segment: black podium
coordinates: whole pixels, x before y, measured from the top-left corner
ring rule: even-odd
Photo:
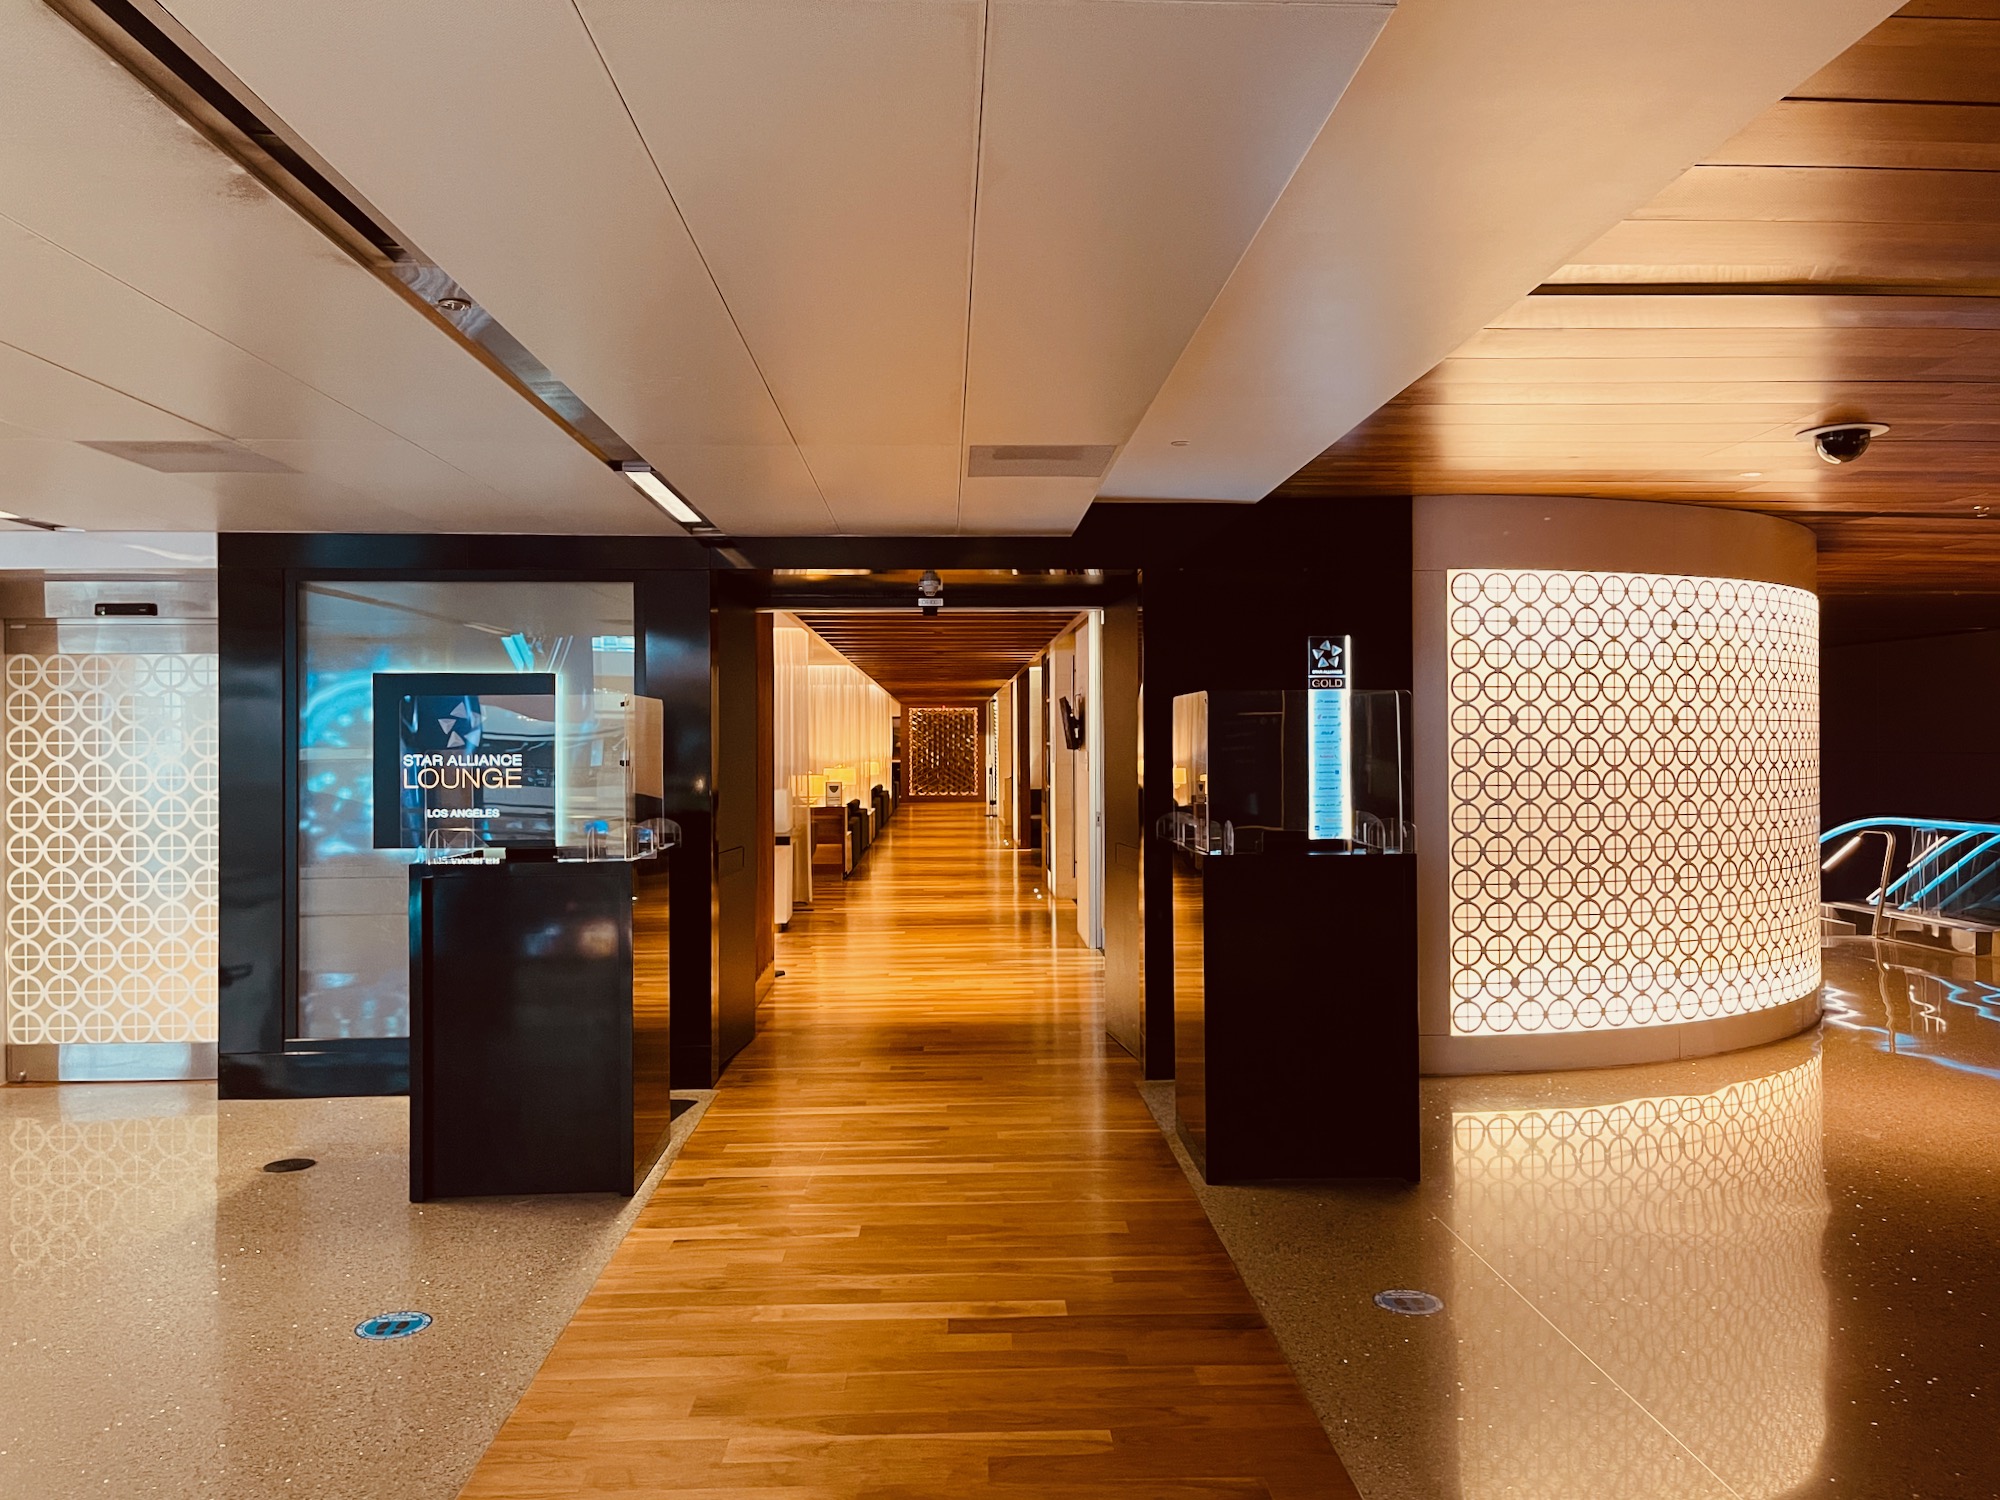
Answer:
[[[1209,1182],[1361,1178],[1419,1178],[1419,1104],[1414,855],[1324,856],[1295,852],[1205,858],[1176,848],[1173,879],[1176,1105],[1181,1139]]]
[[[411,868],[411,1200],[464,1196],[604,1192],[630,1194],[662,1143],[669,1114],[664,1070],[646,1066],[645,1016],[666,1011],[634,992],[635,865],[620,861],[559,863],[510,860],[498,863],[424,863]],[[642,902],[641,947],[653,927],[664,934],[665,916]]]

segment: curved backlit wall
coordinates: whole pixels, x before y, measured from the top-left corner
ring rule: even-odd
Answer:
[[[1616,1064],[1749,1044],[1792,1032],[1812,1018],[1798,1009],[1819,987],[1818,782],[1818,604],[1785,523],[1680,507],[1593,501],[1464,499],[1441,503],[1454,520],[1424,548],[1425,505],[1418,503],[1419,559],[1439,561],[1417,599],[1433,616],[1418,645],[1432,653],[1429,718],[1418,718],[1419,832],[1440,829],[1428,851],[1426,1064],[1439,1072]],[[1501,524],[1482,538],[1478,512]]]
[[[1809,591],[1761,582],[1620,572],[1461,570],[1450,573],[1450,811],[1452,1032],[1459,1035],[1552,1032],[1669,1024],[1733,1015],[1796,999],[1819,984],[1817,600]]]

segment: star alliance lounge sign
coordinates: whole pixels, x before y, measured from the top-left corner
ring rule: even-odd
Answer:
[[[385,848],[552,847],[555,841],[555,789],[556,683],[552,674],[380,674],[374,676],[374,844]]]

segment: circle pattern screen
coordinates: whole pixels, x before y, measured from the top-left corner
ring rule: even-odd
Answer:
[[[217,657],[212,653],[112,654],[10,654],[5,660],[5,837],[9,1042],[18,1043],[208,1042],[216,1038]]]
[[[1630,573],[1462,570],[1449,573],[1449,759],[1452,1030],[1454,1035],[1546,1034],[1681,1023],[1754,1011],[1801,998],[1820,984],[1818,859],[1818,600],[1808,591],[1763,582]]]

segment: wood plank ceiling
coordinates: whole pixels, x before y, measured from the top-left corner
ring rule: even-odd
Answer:
[[[983,610],[946,610],[926,619],[913,608],[802,613],[799,618],[905,706],[966,705],[983,702],[1030,663],[1075,619],[1075,611]]]
[[[1820,536],[1822,587],[1828,594],[2000,588],[2000,0],[1918,0],[1893,16],[1278,489],[1278,495],[1328,497],[1385,493],[1572,494],[1674,500],[1765,511],[1808,523]],[[1794,434],[1811,425],[1851,418],[1891,425],[1858,463],[1830,467]]]

